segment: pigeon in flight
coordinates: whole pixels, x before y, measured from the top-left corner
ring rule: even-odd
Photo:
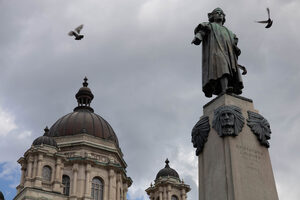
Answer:
[[[267,8],[268,18],[268,20],[262,21],[257,21],[255,22],[262,23],[267,23],[266,27],[264,28],[270,28],[272,26],[273,20],[270,19],[270,12],[269,8]]]
[[[82,24],[76,28],[75,27],[75,31],[71,31],[67,34],[70,36],[75,36],[75,40],[81,40],[84,36],[85,35],[80,35],[80,31],[82,30],[83,26],[83,24]]]

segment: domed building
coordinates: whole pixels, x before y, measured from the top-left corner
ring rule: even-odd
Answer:
[[[165,162],[166,163],[165,167],[158,172],[154,181],[154,185],[151,183],[150,187],[146,189],[146,191],[150,199],[151,200],[186,200],[187,198],[187,193],[191,190],[189,185],[185,184],[180,178],[177,172],[169,166],[169,161],[167,158]]]
[[[0,190],[0,200],[4,200],[4,196],[2,192]]]
[[[94,97],[91,91],[88,87],[87,78],[85,78],[83,84],[75,96],[77,100],[78,104],[72,112],[60,118],[52,125],[50,129],[46,127],[43,135],[34,140],[31,146],[18,161],[20,163],[22,172],[20,183],[17,187],[17,194],[15,200],[43,199],[68,200],[126,200],[127,192],[132,183],[131,178],[126,175],[126,169],[127,165],[123,158],[122,152],[119,146],[118,138],[109,123],[99,115],[96,114],[90,104]]]

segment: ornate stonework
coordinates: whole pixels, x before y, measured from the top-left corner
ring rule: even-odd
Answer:
[[[207,140],[208,135],[210,130],[209,117],[205,116],[199,120],[193,128],[192,131],[192,139],[193,147],[196,148],[196,155],[198,156],[202,151]]]
[[[15,200],[30,200],[35,199],[54,200],[89,200],[93,199],[100,200],[126,200],[127,192],[132,182],[131,178],[126,175],[126,169],[127,165],[123,158],[123,155],[119,147],[118,140],[113,130],[108,123],[98,115],[93,113],[94,111],[90,106],[93,95],[87,85],[86,78],[83,86],[76,95],[78,105],[70,115],[74,116],[73,121],[69,117],[66,123],[61,117],[50,129],[46,128],[44,135],[36,139],[32,145],[18,161],[20,163],[22,172],[20,183],[17,189],[18,191]],[[82,129],[88,130],[85,132],[77,132]],[[111,138],[101,138],[108,135]],[[90,119],[85,116],[92,116]],[[85,120],[82,124],[80,120]]]
[[[269,122],[261,115],[257,113],[250,111],[248,111],[248,114],[247,125],[251,128],[252,132],[256,135],[258,140],[259,140],[260,144],[268,148],[269,148],[270,145],[268,141],[270,138],[271,131]]]
[[[218,135],[222,137],[227,136],[237,136],[241,131],[244,125],[244,118],[242,115],[241,110],[239,107],[231,105],[226,105],[224,106],[218,107],[214,112],[213,126],[212,127],[217,131]]]
[[[149,188],[146,189],[146,191],[149,196],[150,200],[186,200],[187,198],[187,193],[191,190],[189,185],[185,184],[183,180],[180,180],[178,173],[173,169],[169,166],[169,161],[168,158],[165,162],[166,164],[164,168],[159,171],[154,182],[154,184],[151,183]]]

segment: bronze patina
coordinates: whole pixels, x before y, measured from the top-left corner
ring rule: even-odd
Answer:
[[[244,125],[244,118],[243,116],[240,108],[236,106],[232,105],[224,105],[214,110],[214,118],[212,123],[212,127],[215,129],[219,136],[223,137],[228,136],[236,136],[241,132]]]
[[[239,55],[241,54],[241,50],[237,47],[238,39],[235,34],[223,25],[225,22],[225,14],[221,8],[216,8],[210,13],[208,13],[209,22],[205,22],[200,24],[195,28],[194,32],[195,36],[191,44],[199,45],[202,41],[202,89],[206,97],[212,97],[212,95],[218,95],[223,93],[227,93],[242,94],[243,84],[239,68],[243,69],[243,74],[246,74],[246,69],[238,64],[237,60]]]

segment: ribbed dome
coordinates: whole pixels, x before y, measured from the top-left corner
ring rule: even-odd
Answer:
[[[57,120],[54,124],[50,129],[48,136],[53,137],[63,136],[67,136],[79,134],[87,134],[107,140],[114,142],[118,147],[119,145],[118,140],[116,135],[109,123],[99,115],[95,114],[93,108],[90,107],[91,100],[93,99],[93,95],[91,91],[87,86],[87,78],[84,79],[83,87],[79,89],[78,93],[76,94],[76,98],[78,102],[78,106],[74,110],[73,112],[66,115]]]
[[[52,146],[57,148],[58,147],[56,141],[52,138],[48,136],[47,137],[49,130],[47,126],[44,130],[45,131],[44,135],[39,137],[34,140],[32,144],[33,146],[42,145],[47,145]]]
[[[0,190],[0,200],[4,200],[4,196],[2,192]]]
[[[174,177],[179,179],[179,175],[178,174],[174,169],[170,168],[169,164],[169,160],[167,158],[165,162],[166,163],[165,168],[161,169],[156,176],[156,179],[155,180],[159,179],[161,177]]]

